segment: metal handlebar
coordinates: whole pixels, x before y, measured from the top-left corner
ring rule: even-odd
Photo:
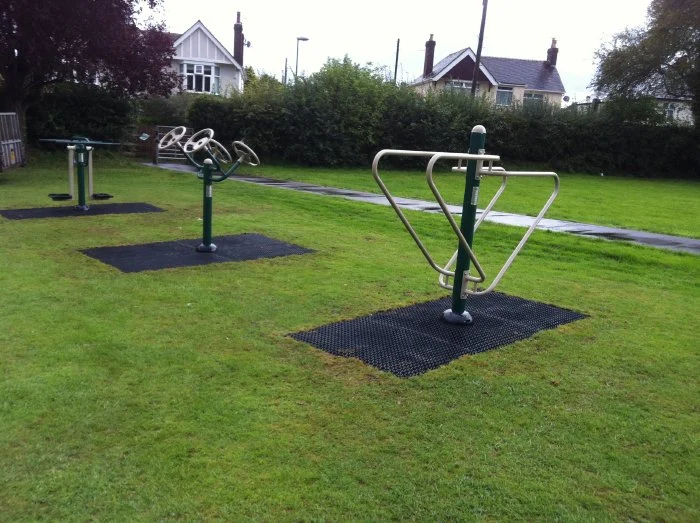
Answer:
[[[493,290],[505,274],[539,223],[558,195],[560,183],[558,175],[553,172],[521,171],[508,171],[502,167],[493,166],[493,161],[499,161],[500,157],[495,155],[385,149],[380,151],[375,155],[372,166],[373,177],[392,207],[431,267],[439,273],[438,283],[442,288],[453,289],[448,279],[456,277],[453,269],[457,259],[458,249],[443,267],[439,266],[432,257],[379,175],[378,168],[379,161],[385,156],[430,157],[426,170],[426,180],[442,211],[459,240],[459,244],[465,250],[479,277],[469,275],[466,270],[463,278],[462,297],[485,294]],[[458,160],[458,166],[452,168],[452,172],[466,172],[466,168],[461,166],[463,160],[477,160],[477,176],[499,176],[503,178],[501,185],[474,225],[475,232],[506,189],[508,177],[554,177],[554,187],[548,199],[498,273],[486,289],[477,290],[476,285],[486,280],[486,276],[481,265],[453,217],[447,205],[433,180],[433,170],[436,163],[442,159]],[[472,283],[474,288],[468,289],[468,283]],[[484,168],[483,163],[488,161],[488,167]]]
[[[498,161],[501,157],[494,155],[479,155],[464,153],[454,153],[442,152],[385,149],[378,152],[375,156],[372,166],[373,177],[410,235],[431,267],[442,276],[454,277],[454,271],[450,271],[445,267],[440,267],[434,260],[389,191],[378,173],[378,164],[382,157],[387,156],[422,157],[431,157],[432,166],[440,158],[445,158],[469,160],[481,160]],[[459,229],[439,192],[436,187],[433,191],[440,206],[451,225],[457,234],[460,244],[464,248],[480,275],[480,281],[484,281],[485,277],[480,265],[464,236]],[[430,177],[432,177],[432,167],[430,167]]]
[[[471,295],[478,295],[485,294],[493,290],[505,274],[535,229],[558,195],[560,183],[557,173],[553,172],[523,171],[508,171],[501,167],[495,167],[490,164],[487,169],[478,169],[478,176],[502,176],[502,181],[501,185],[481,214],[474,227],[475,232],[491,211],[498,200],[505,190],[509,177],[552,177],[554,181],[554,187],[548,199],[523,236],[496,276],[487,288],[479,291],[470,289],[467,286],[463,287],[463,293]],[[450,290],[452,286],[442,274],[439,278],[439,285]],[[457,257],[457,250],[444,267],[449,268],[455,264]],[[466,169],[459,166],[451,168],[453,172],[464,172]]]

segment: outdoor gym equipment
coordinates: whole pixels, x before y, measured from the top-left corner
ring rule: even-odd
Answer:
[[[466,310],[466,300],[469,295],[480,295],[492,291],[503,277],[558,194],[559,180],[557,173],[528,171],[516,172],[493,166],[493,161],[500,161],[500,156],[484,154],[486,130],[482,125],[472,128],[468,153],[459,153],[384,149],[376,154],[372,165],[373,177],[431,267],[439,273],[438,283],[441,287],[452,290],[452,307],[443,312],[442,318],[449,323],[466,325],[472,323],[472,317]],[[474,234],[505,190],[509,177],[553,177],[554,187],[550,196],[496,276],[485,289],[478,289],[478,284],[486,282],[486,275],[473,250]],[[436,263],[381,179],[378,172],[379,161],[385,156],[429,157],[426,172],[426,180],[437,202],[458,238],[458,248],[444,267]],[[466,181],[460,226],[456,222],[433,180],[433,168],[440,159],[458,160],[458,166],[451,168],[453,172],[466,172]],[[477,221],[476,216],[480,182],[484,176],[502,176],[502,184]],[[476,270],[477,275],[470,274],[470,264]],[[466,167],[462,167],[462,160],[467,162]],[[454,281],[450,285],[449,277]],[[487,168],[483,163],[488,162]]]
[[[161,150],[174,146],[178,146],[188,159],[198,170],[197,177],[203,181],[203,236],[202,243],[195,249],[199,252],[215,252],[217,248],[212,242],[213,182],[221,182],[230,177],[241,164],[255,166],[259,165],[259,158],[251,148],[241,141],[234,141],[231,146],[238,157],[229,169],[225,169],[224,165],[233,161],[230,153],[223,145],[213,139],[214,131],[208,128],[203,129],[195,133],[182,145],[181,141],[187,132],[184,126],[174,128],[162,137],[157,147]],[[200,162],[195,161],[194,154],[199,151],[203,151],[209,157]]]
[[[68,156],[68,173],[69,193],[52,193],[48,195],[53,201],[73,200],[75,183],[74,166],[77,165],[78,204],[75,208],[82,211],[88,211],[89,207],[86,203],[85,176],[85,167],[88,166],[88,193],[93,200],[104,200],[112,198],[112,195],[105,193],[93,193],[93,186],[92,152],[95,145],[121,145],[118,143],[110,142],[94,141],[84,137],[76,136],[70,139],[42,139],[39,141],[60,144],[67,144]]]

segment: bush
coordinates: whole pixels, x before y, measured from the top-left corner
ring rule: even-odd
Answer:
[[[524,105],[506,108],[496,107],[482,99],[454,92],[431,93],[423,97],[409,87],[387,83],[378,69],[354,65],[347,57],[343,60],[329,60],[319,73],[286,86],[269,77],[256,78],[247,85],[245,92],[226,99],[199,97],[190,109],[190,121],[195,128],[212,127],[225,141],[244,138],[267,161],[280,160],[303,165],[369,165],[375,153],[382,149],[466,151],[472,127],[480,123],[487,128],[487,150],[500,155],[506,163],[518,162],[586,172],[625,173],[659,176],[698,176],[698,148],[693,128],[663,125],[656,120],[649,104],[642,102],[632,104],[619,101],[596,113],[579,113],[545,104]],[[390,158],[388,162],[398,166],[425,165],[425,160]]]
[[[188,125],[188,114],[191,106],[195,100],[201,96],[183,93],[168,97],[156,96],[148,96],[136,99],[135,103],[137,111],[137,118],[138,124],[151,126],[162,125],[171,126]]]
[[[121,141],[133,120],[132,104],[129,99],[117,96],[98,87],[71,83],[53,85],[43,96],[39,103],[29,108],[27,112],[27,134],[30,143],[37,143],[40,138],[69,138],[74,135],[86,136],[94,140]]]
[[[196,130],[209,127],[215,130],[217,140],[228,147],[233,140],[245,140],[266,161],[281,161],[310,166],[368,166],[380,149],[467,151],[470,130],[479,123],[487,129],[487,151],[501,155],[506,164],[517,162],[559,169],[608,174],[625,173],[653,176],[700,176],[700,142],[697,129],[663,124],[649,102],[616,100],[605,104],[596,112],[582,113],[542,104],[498,108],[482,99],[455,92],[431,93],[423,97],[407,86],[396,86],[386,81],[381,69],[353,64],[347,56],[342,60],[329,60],[319,72],[288,86],[267,75],[251,76],[244,92],[224,97],[205,95],[180,95],[169,98],[149,97],[134,102],[134,112],[127,100],[116,98],[99,88],[67,84],[54,87],[28,115],[30,140],[46,137],[66,137],[79,133],[95,139],[119,140],[136,113],[141,124],[188,125]],[[424,160],[391,158],[388,162],[398,166],[425,165]]]

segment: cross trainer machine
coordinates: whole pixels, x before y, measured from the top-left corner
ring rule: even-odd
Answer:
[[[181,141],[186,133],[186,127],[180,126],[173,129],[163,136],[159,142],[158,147],[161,150],[176,146],[184,153],[190,163],[198,169],[197,177],[203,181],[203,234],[202,243],[196,247],[197,252],[212,253],[218,248],[212,241],[213,182],[222,182],[232,175],[241,164],[256,166],[260,163],[258,156],[250,147],[241,141],[233,141],[232,147],[237,156],[237,160],[228,168],[225,166],[233,161],[230,153],[223,145],[213,139],[214,131],[208,127],[195,133],[182,145]],[[194,154],[201,150],[207,157],[200,162],[195,159]]]
[[[87,193],[92,200],[105,200],[113,198],[111,194],[94,192],[92,153],[95,145],[119,145],[118,143],[97,141],[93,141],[85,137],[76,136],[70,139],[43,139],[39,141],[61,144],[67,144],[68,156],[68,177],[69,193],[50,193],[49,197],[55,201],[75,200],[75,165],[77,168],[78,204],[76,208],[83,211],[88,211],[89,207],[86,202],[85,179],[85,170],[87,166],[87,180],[88,184]]]
[[[478,295],[491,292],[501,280],[559,193],[559,176],[553,172],[519,171],[508,171],[502,167],[493,167],[493,161],[500,161],[500,156],[485,154],[486,129],[481,125],[476,125],[471,132],[468,153],[458,153],[385,149],[376,154],[372,165],[373,177],[431,267],[439,273],[438,283],[441,287],[452,290],[452,307],[443,312],[442,319],[450,324],[467,325],[474,321],[466,309],[467,299],[470,295]],[[552,177],[554,184],[553,191],[500,270],[487,287],[482,289],[477,286],[486,282],[487,277],[473,250],[474,233],[490,212],[507,187],[507,180],[512,177]],[[458,239],[458,248],[445,265],[441,266],[434,260],[379,175],[378,166],[381,159],[386,156],[421,157],[430,158],[426,168],[426,182]],[[436,163],[442,159],[457,160],[459,165],[451,170],[466,174],[466,180],[460,225],[458,225],[433,180],[433,170]],[[502,180],[501,186],[476,221],[478,198],[481,178],[488,176],[500,176]],[[471,274],[471,265],[477,274]],[[466,167],[462,167],[462,161],[466,161]]]

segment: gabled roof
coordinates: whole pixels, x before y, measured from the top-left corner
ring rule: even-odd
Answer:
[[[222,54],[225,58],[225,60],[233,65],[245,76],[245,72],[241,66],[234,58],[232,55],[204,25],[199,19],[198,21],[174,41],[173,46],[176,48],[194,34],[197,30],[201,30],[206,36],[216,47]],[[181,57],[175,56],[174,59],[181,59]],[[170,34],[174,36],[174,32]]]
[[[476,56],[470,48],[467,48],[449,55],[433,67],[433,72],[429,79],[432,81],[436,81],[443,77],[446,73],[463,60],[468,57],[474,62],[476,61]],[[492,84],[497,82],[484,65],[481,61],[479,69],[489,80]]]
[[[531,90],[558,92],[565,93],[564,87],[556,67],[551,67],[544,61],[482,56],[479,69],[493,85],[524,86]],[[448,75],[452,69],[465,59],[471,59],[472,63],[476,61],[475,55],[469,47],[458,51],[454,52],[444,58],[434,65],[432,73],[427,77],[421,76],[415,81],[414,85],[430,82],[435,82]]]
[[[493,57],[482,57],[482,62],[498,81],[502,85],[527,86],[527,89],[565,93],[564,87],[556,67],[549,66],[546,61]]]

